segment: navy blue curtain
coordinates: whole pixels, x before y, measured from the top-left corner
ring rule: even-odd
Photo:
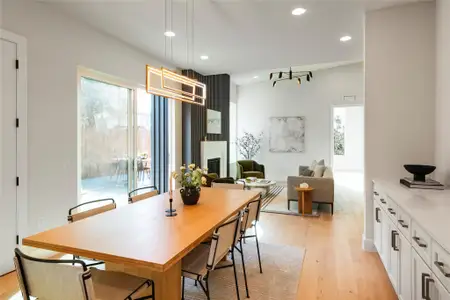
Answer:
[[[168,122],[169,118],[168,107],[168,99],[164,97],[152,95],[151,99],[152,103],[151,123],[152,127],[151,134],[151,148],[152,152],[151,159],[151,168],[153,184],[161,193],[168,192],[169,162],[169,137]]]

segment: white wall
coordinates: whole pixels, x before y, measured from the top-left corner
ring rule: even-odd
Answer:
[[[229,149],[229,175],[232,177],[236,177],[237,171],[237,167],[236,163],[237,159],[237,150],[236,146],[237,130],[237,88],[236,83],[230,82],[230,126]]]
[[[342,111],[345,115],[345,123],[344,140],[345,150],[344,155],[333,155],[333,169],[336,171],[363,171],[364,165],[364,106],[348,106],[346,107],[335,107],[335,111]],[[334,137],[332,135],[332,142]]]
[[[245,130],[255,134],[264,131],[264,141],[260,154],[256,157],[257,161],[265,165],[266,171],[266,177],[279,181],[287,181],[287,176],[298,174],[298,165],[310,165],[313,159],[325,159],[327,164],[331,162],[332,104],[344,104],[343,95],[356,95],[356,103],[363,103],[363,66],[361,62],[351,65],[313,72],[314,79],[310,83],[305,82],[299,87],[295,81],[279,82],[274,88],[269,81],[240,86],[238,88],[238,134],[239,138]],[[269,153],[269,118],[277,116],[306,116],[305,153]]]
[[[45,3],[29,0],[3,0],[3,28],[26,37],[28,41],[28,164],[29,175],[28,200],[29,232],[33,233],[66,223],[67,209],[77,204],[77,66],[80,65],[134,82],[144,84],[145,80],[145,63],[160,66],[160,62],[108,36],[101,34],[61,13]]]
[[[437,7],[436,18],[436,28],[437,32],[436,39],[436,98],[436,167],[436,178],[443,183],[450,184],[450,124],[449,120],[450,112],[450,27],[450,1],[446,0],[438,0],[436,3]]]
[[[366,245],[369,249],[373,235],[373,208],[371,179],[381,177],[396,180],[407,175],[402,165],[407,163],[434,164],[435,123],[435,2],[423,2],[368,12],[366,16],[365,35],[365,157],[366,199],[365,230]]]

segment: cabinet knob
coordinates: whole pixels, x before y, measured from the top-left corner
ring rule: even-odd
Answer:
[[[414,236],[413,239],[418,245],[419,247],[423,248],[427,248],[427,245],[426,244],[421,242],[419,237]]]
[[[398,222],[403,228],[407,228],[410,226],[406,224],[405,224],[404,220],[398,220]]]
[[[393,215],[396,215],[396,213],[392,208],[388,208],[389,213]]]
[[[439,270],[445,277],[450,278],[450,273],[447,273],[444,268],[444,264],[443,262],[435,261],[434,263],[435,265]]]
[[[380,198],[380,202],[384,204],[386,204],[386,201],[382,198]]]

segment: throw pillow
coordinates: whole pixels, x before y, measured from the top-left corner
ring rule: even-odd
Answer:
[[[321,177],[319,178],[323,177],[323,174],[325,170],[325,166],[317,165],[314,171],[314,175],[312,176],[317,177]]]
[[[313,171],[309,169],[304,169],[300,171],[300,176],[304,176],[311,177],[313,173]]]
[[[317,161],[315,160],[314,159],[309,169],[312,171],[314,171],[317,164]]]

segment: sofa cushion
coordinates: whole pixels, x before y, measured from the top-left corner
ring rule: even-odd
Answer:
[[[243,178],[254,177],[263,179],[264,177],[264,173],[263,173],[259,171],[247,171],[243,172]]]
[[[313,161],[309,168],[311,171],[314,171],[317,164],[317,162],[318,161],[314,160]]]
[[[313,171],[314,171],[316,167],[316,166],[320,165],[321,166],[325,166],[325,164],[324,159],[322,159],[318,161],[314,160],[313,161],[310,167],[308,168]]]
[[[331,168],[329,167],[327,167],[324,172],[323,177],[326,178],[333,178],[333,172]]]
[[[311,177],[313,175],[313,171],[308,168],[304,169],[302,169],[300,170],[300,174],[298,175],[303,176]]]
[[[316,165],[313,175],[313,177],[319,178],[323,177],[324,172],[326,168],[325,166],[321,165]]]

